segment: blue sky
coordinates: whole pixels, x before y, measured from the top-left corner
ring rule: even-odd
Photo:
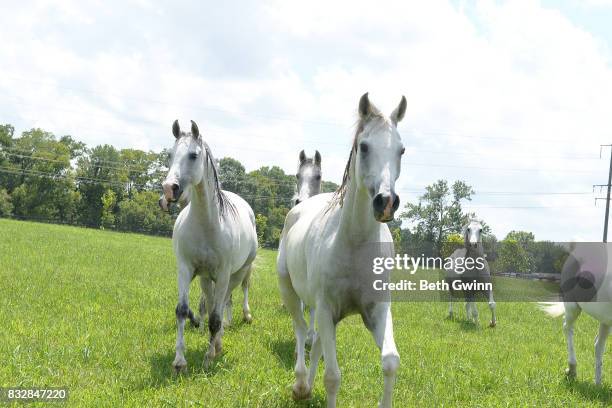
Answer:
[[[559,241],[601,239],[603,202],[595,206],[592,185],[607,181],[608,155],[599,160],[599,144],[612,142],[612,70],[610,49],[612,37],[612,0],[522,1],[479,1],[323,2],[254,1],[250,2],[158,2],[136,0],[95,2],[61,1],[26,1],[3,6],[0,29],[3,45],[0,54],[0,121],[15,124],[18,131],[37,126],[61,135],[69,133],[91,145],[107,143],[122,147],[158,150],[171,144],[171,121],[195,119],[217,157],[231,156],[243,162],[249,170],[274,163],[293,174],[299,150],[322,152],[324,178],[339,182],[350,144],[358,99],[365,91],[384,112],[390,112],[406,94],[409,109],[399,129],[407,150],[397,188],[403,202],[416,200],[423,187],[439,178],[466,180],[477,192],[469,206],[490,225],[500,238],[513,228],[533,231],[537,238]]]

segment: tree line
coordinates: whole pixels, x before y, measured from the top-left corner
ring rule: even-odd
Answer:
[[[160,210],[157,203],[160,196],[160,186],[168,171],[168,151],[157,152],[134,149],[118,149],[107,144],[90,147],[68,135],[60,137],[41,129],[31,129],[16,136],[12,124],[0,125],[0,216],[117,230],[169,236],[180,207],[173,207],[169,213]],[[462,228],[476,213],[464,211],[463,204],[471,200],[476,193],[472,187],[460,180],[450,183],[445,180],[440,180],[428,186],[416,202],[406,204],[395,221],[389,224],[397,249],[408,253],[444,256],[448,249],[462,244]],[[249,173],[237,159],[226,157],[217,162],[223,189],[239,194],[250,204],[255,213],[259,241],[261,246],[277,248],[285,217],[291,206],[296,184],[295,175],[287,174],[278,166],[263,166]],[[532,232],[512,231],[500,243],[484,221],[484,240],[489,259],[497,271],[525,273],[536,271],[560,272],[560,249],[551,242],[536,242]],[[325,180],[322,184],[322,192],[336,191],[337,184]]]
[[[17,136],[11,124],[0,125],[0,216],[117,230],[169,236],[180,207],[175,207],[168,213],[161,211],[157,203],[160,196],[160,186],[168,171],[168,151],[157,152],[134,149],[119,149],[107,144],[90,147],[70,136],[59,137],[41,129],[30,129]],[[285,217],[292,204],[296,180],[294,175],[289,175],[277,166],[265,166],[248,173],[240,162],[232,158],[224,158],[218,161],[219,175],[224,189],[238,193],[249,203],[255,212],[260,245],[268,247],[277,247]],[[337,185],[324,180],[321,191],[334,191]]]

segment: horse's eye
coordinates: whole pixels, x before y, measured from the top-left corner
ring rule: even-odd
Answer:
[[[194,152],[190,153],[189,154],[189,159],[194,160],[198,157],[198,154]]]
[[[363,143],[360,143],[360,149],[362,153],[366,153],[368,152],[368,148],[369,148],[367,144],[365,142],[361,142]]]
[[[298,174],[296,174],[296,178],[299,179],[300,177],[300,175]]]
[[[405,148],[404,146],[401,150],[400,154],[403,155],[405,152]]]
[[[472,231],[471,230],[469,227],[467,230],[468,233]]]
[[[317,180],[321,180],[321,175],[318,175],[314,178]]]

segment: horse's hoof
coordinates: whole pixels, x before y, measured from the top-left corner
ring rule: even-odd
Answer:
[[[187,363],[185,359],[183,358],[177,358],[172,364],[175,374],[178,374],[182,372],[186,371]]]
[[[252,323],[252,321],[253,319],[251,314],[250,313],[246,313],[248,314],[245,314],[243,318],[244,322],[248,323],[248,324]]]
[[[311,388],[308,387],[307,384],[301,384],[295,383],[293,387],[292,393],[292,397],[295,401],[304,400],[310,399],[312,396],[311,392]]]
[[[570,379],[575,379],[577,376],[576,364],[570,364],[568,368],[565,371],[565,375]]]
[[[451,312],[450,312],[447,317],[447,319],[452,320],[454,320],[454,314]]]
[[[491,321],[489,325],[490,328],[492,328],[496,327],[496,323],[495,321]]]

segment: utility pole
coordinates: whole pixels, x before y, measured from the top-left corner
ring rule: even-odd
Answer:
[[[607,187],[606,205],[605,214],[604,224],[603,241],[605,243],[607,242],[608,228],[609,213],[610,205],[610,201],[612,182],[612,143],[607,145],[600,145],[600,156],[601,158],[602,149],[605,147],[610,147],[610,162],[608,182],[606,185],[595,185],[592,187]]]

